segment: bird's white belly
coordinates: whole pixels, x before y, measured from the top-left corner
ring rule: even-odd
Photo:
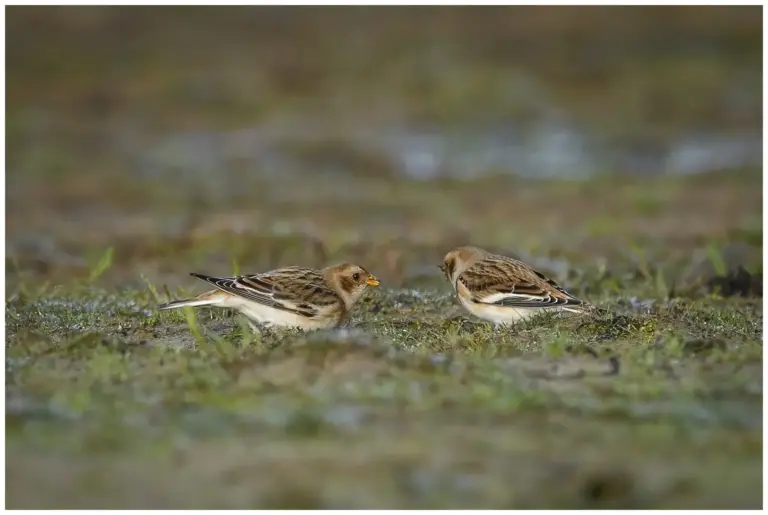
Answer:
[[[310,318],[288,311],[275,308],[254,302],[243,301],[237,298],[233,298],[228,301],[226,306],[236,309],[249,318],[266,326],[293,328],[299,328],[307,330],[328,328],[334,326],[339,322],[337,317],[319,315],[315,317]]]

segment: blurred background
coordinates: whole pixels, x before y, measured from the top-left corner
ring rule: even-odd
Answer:
[[[282,264],[316,264],[356,258],[395,286],[418,280],[453,244],[474,243],[523,253],[588,261],[626,257],[628,245],[651,247],[657,258],[688,260],[705,242],[748,244],[740,252],[758,260],[761,249],[762,76],[760,7],[506,7],[478,8],[312,7],[12,7],[7,10],[7,269],[10,279],[42,277],[57,280],[85,275],[105,248],[114,247],[115,266],[103,280],[121,284],[134,284],[141,275],[175,285],[191,267],[205,267],[209,273],[229,273],[234,261],[252,271]]]

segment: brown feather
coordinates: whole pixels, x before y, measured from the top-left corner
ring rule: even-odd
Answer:
[[[446,255],[444,262],[446,274],[458,290],[460,286],[464,295],[476,302],[497,294],[511,294],[528,295],[541,298],[539,300],[531,300],[531,304],[546,307],[554,305],[580,305],[581,301],[569,293],[555,281],[520,261],[509,257],[490,253],[480,248],[467,246],[455,249]]]

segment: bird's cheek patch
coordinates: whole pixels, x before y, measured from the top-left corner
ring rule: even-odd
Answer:
[[[446,269],[445,267],[446,274],[449,279],[454,276],[453,275],[455,270],[456,265],[455,260],[452,259],[447,262],[446,263]]]
[[[355,281],[348,277],[344,276],[343,276],[340,281],[341,287],[346,291],[350,291],[354,290],[356,286],[357,286]]]

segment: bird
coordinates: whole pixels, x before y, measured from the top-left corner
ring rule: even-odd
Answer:
[[[332,328],[344,321],[351,308],[361,297],[368,287],[380,285],[379,280],[364,268],[354,264],[345,263],[318,269],[295,266],[289,266],[257,274],[228,277],[217,277],[196,273],[190,275],[214,285],[215,289],[192,298],[172,301],[158,306],[158,310],[181,308],[187,306],[196,307],[207,306],[233,309],[245,315],[252,329],[259,332],[259,325],[267,329],[276,327],[309,330]]]
[[[453,249],[446,254],[442,265],[438,265],[452,285],[462,306],[472,314],[482,319],[493,322],[497,326],[512,325],[546,311],[582,312],[587,308],[587,304],[566,291],[553,280],[521,261],[505,256],[494,254],[480,248],[471,246],[464,246]]]

